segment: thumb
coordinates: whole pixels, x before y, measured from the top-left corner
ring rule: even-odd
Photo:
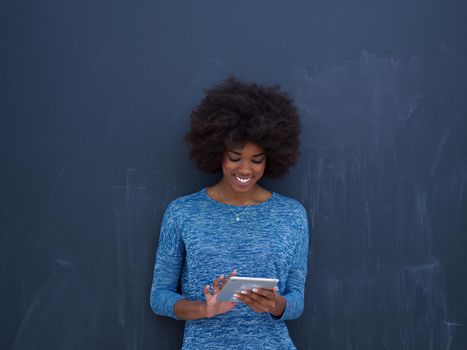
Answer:
[[[205,286],[204,286],[203,290],[204,296],[205,294],[206,300],[210,295],[210,287],[211,286],[207,285]]]

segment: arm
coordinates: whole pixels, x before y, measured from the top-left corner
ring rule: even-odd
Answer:
[[[295,247],[293,260],[285,286],[284,295],[277,294],[277,287],[272,291],[262,289],[247,291],[243,291],[239,294],[234,294],[237,298],[257,312],[269,312],[274,320],[281,320],[296,319],[302,314],[304,307],[304,288],[307,270],[308,242],[308,226],[305,212],[302,207],[301,213],[298,218],[299,222],[299,227],[297,240],[295,243]]]
[[[202,289],[207,302],[182,300],[178,301],[175,305],[174,310],[178,318],[186,320],[192,320],[204,318],[209,318],[229,311],[236,306],[234,302],[217,301],[217,296],[232,276],[236,275],[237,271],[233,271],[227,279],[223,274],[217,278],[215,280],[212,286],[212,293],[211,293],[209,284]]]
[[[289,272],[283,296],[285,300],[285,306],[282,315],[276,316],[272,315],[273,319],[283,320],[296,319],[302,314],[304,307],[304,292],[307,269],[308,247],[309,238],[308,237],[308,225],[307,216],[305,210],[302,208],[300,216],[298,219],[301,223],[301,227],[295,250],[294,259]]]
[[[151,302],[151,307],[156,314],[173,318],[179,320],[194,320],[213,316],[208,314],[207,304],[205,301],[189,300],[184,299],[182,295],[178,294],[176,291],[178,283],[178,277],[180,272],[183,259],[161,255],[158,249],[157,260],[154,271],[154,277],[152,285],[150,298]],[[161,242],[158,246],[161,247]]]
[[[177,293],[178,282],[184,259],[185,251],[184,244],[180,232],[177,227],[174,212],[175,206],[172,202],[165,211],[161,226],[158,248],[156,254],[156,262],[154,267],[153,278],[150,295],[150,305],[155,314],[166,316],[178,319],[174,312],[174,307],[176,303],[183,299],[183,296]]]
[[[178,230],[174,213],[174,207],[172,204],[166,209],[161,227],[161,231],[154,270],[153,279],[150,296],[150,304],[153,311],[159,315],[171,317],[178,320],[192,320],[210,317],[226,312],[234,307],[236,303],[228,302],[218,302],[216,296],[217,292],[222,288],[224,280],[224,275],[219,276],[213,283],[213,293],[210,292],[209,286],[204,286],[204,293],[206,301],[187,300],[177,292],[177,287],[185,256],[185,246],[179,230]],[[235,270],[231,276],[236,274]]]
[[[193,320],[205,318],[207,317],[206,308],[206,303],[201,301],[183,300],[179,300],[174,307],[174,312],[177,318],[181,320]]]

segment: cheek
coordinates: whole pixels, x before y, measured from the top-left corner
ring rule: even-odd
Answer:
[[[262,177],[264,173],[265,169],[264,166],[259,173],[260,176]]]
[[[221,165],[222,167],[222,169],[224,173],[227,172],[231,171],[232,169],[233,168],[231,163],[225,160],[223,160]]]
[[[266,167],[266,162],[264,162],[258,167],[257,172],[258,173],[262,175],[263,175]]]
[[[227,161],[223,161],[222,166],[222,171],[224,175],[225,176],[229,176],[235,171],[236,167],[232,163]]]

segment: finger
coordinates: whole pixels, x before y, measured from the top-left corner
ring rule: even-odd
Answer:
[[[222,290],[227,283],[230,279],[232,277],[236,275],[237,275],[237,271],[235,270],[233,270],[229,276],[225,279],[219,289],[219,291]]]
[[[269,300],[262,297],[254,294],[253,292],[244,290],[240,293],[239,293],[237,298],[244,303],[254,310],[258,312],[268,312],[273,306],[273,302],[269,301]]]
[[[263,300],[268,300],[268,299],[261,295],[256,293],[252,290],[245,290],[240,292],[244,295],[245,295],[253,300],[258,301],[256,302],[262,303]]]
[[[262,292],[268,296],[263,296],[263,295],[256,293],[261,290],[259,289],[254,288],[253,290],[248,292],[248,296],[255,301],[258,306],[268,312],[269,311],[275,307],[276,301],[274,298],[274,293],[271,291],[263,289],[261,289]]]
[[[256,304],[252,303],[254,304],[251,304],[246,302],[242,302],[252,310],[258,313],[262,313],[266,311],[265,310],[258,308]]]
[[[263,305],[252,299],[244,298],[247,299],[242,302],[245,304],[253,310],[257,312],[269,312],[269,308],[267,306]]]
[[[243,303],[255,311],[258,312],[257,308],[256,310],[256,305],[254,304],[254,300],[249,297],[247,295],[239,293],[235,293],[234,296],[235,298]]]
[[[275,299],[277,295],[277,291],[275,289],[271,290],[255,288],[253,288],[252,291],[254,294],[259,295],[267,299],[271,300]]]
[[[217,277],[213,283],[213,293],[216,293],[218,290],[220,281],[224,279],[224,274],[221,274],[218,278]]]
[[[278,286],[275,286],[273,289],[274,298],[275,300],[279,299],[280,295],[278,289],[279,289]]]
[[[210,296],[210,287],[211,286],[208,285],[204,286],[203,291],[203,292],[206,298],[209,296]]]

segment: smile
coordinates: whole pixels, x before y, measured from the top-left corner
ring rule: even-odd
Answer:
[[[245,178],[241,178],[237,176],[235,176],[235,177],[238,181],[242,183],[246,183],[250,181],[252,178],[253,177]]]

